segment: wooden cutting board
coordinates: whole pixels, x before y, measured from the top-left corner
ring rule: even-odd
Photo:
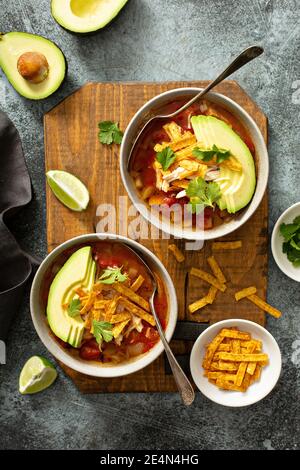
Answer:
[[[119,196],[124,196],[123,203],[130,205],[119,174],[119,147],[115,145],[110,147],[100,144],[97,137],[99,121],[108,120],[119,122],[121,129],[125,129],[131,118],[141,105],[154,96],[169,89],[187,86],[205,87],[208,81],[193,82],[133,83],[89,83],[67,98],[45,115],[44,119],[45,141],[45,160],[46,170],[57,169],[68,171],[79,177],[89,189],[91,201],[87,210],[81,213],[73,212],[63,206],[55,197],[47,185],[46,191],[47,207],[47,238],[49,252],[69,238],[86,233],[92,233],[100,219],[96,214],[97,205],[104,203],[116,205],[118,211]],[[245,318],[264,325],[265,317],[263,312],[247,300],[236,303],[234,299],[234,291],[253,284],[257,286],[259,295],[265,299],[267,284],[267,223],[268,215],[267,196],[265,195],[259,209],[244,226],[223,240],[242,240],[243,246],[241,250],[215,252],[215,257],[221,266],[228,281],[226,293],[219,293],[215,302],[198,313],[188,314],[187,305],[206,294],[208,287],[201,280],[187,275],[191,266],[198,266],[209,271],[206,259],[211,253],[211,242],[206,242],[202,250],[187,252],[185,262],[179,265],[167,249],[168,243],[175,242],[162,239],[155,241],[139,240],[160,257],[173,279],[177,292],[179,308],[179,320],[200,321],[207,320],[211,323],[228,318]],[[171,375],[166,373],[164,355],[140,372],[125,377],[112,379],[96,379],[78,373],[63,365],[62,366],[81,391],[86,393],[132,391],[176,391],[176,386]],[[267,118],[259,108],[235,81],[226,81],[216,87],[217,91],[231,98],[243,107],[253,117],[267,142]],[[171,342],[175,353],[183,356],[189,353],[191,346],[191,341],[176,340]],[[177,239],[175,243],[183,250],[185,242]],[[117,223],[116,232],[120,234],[121,224]]]

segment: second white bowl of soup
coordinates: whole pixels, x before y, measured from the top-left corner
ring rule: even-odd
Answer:
[[[138,243],[121,236],[109,234],[89,234],[76,237],[63,243],[47,256],[36,273],[32,286],[30,301],[32,319],[37,332],[42,342],[55,357],[71,368],[85,374],[98,377],[115,377],[129,374],[138,371],[152,362],[162,353],[163,349],[148,302],[151,291],[151,280],[144,266],[134,253],[140,254],[151,267],[158,283],[158,290],[155,300],[156,309],[168,341],[172,337],[177,319],[177,302],[175,289],[168,273],[160,261],[147,249]]]

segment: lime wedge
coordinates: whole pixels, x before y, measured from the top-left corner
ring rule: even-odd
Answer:
[[[83,183],[76,177],[68,172],[56,170],[51,170],[46,173],[47,180],[50,187],[57,198],[66,206],[72,210],[77,211],[81,211],[85,210],[89,202],[89,193],[87,189]]]
[[[49,387],[53,383],[57,376],[57,373],[53,365],[46,359],[42,357],[38,356],[33,356],[26,362],[21,372],[19,380],[19,392],[22,394],[33,394],[41,391]]]

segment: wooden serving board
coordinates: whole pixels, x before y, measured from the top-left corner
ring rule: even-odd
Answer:
[[[169,89],[187,86],[205,87],[208,81],[193,82],[141,83],[89,83],[63,101],[45,115],[44,122],[45,136],[45,158],[46,170],[57,169],[68,171],[79,177],[89,189],[91,201],[87,210],[81,213],[72,212],[63,206],[55,197],[47,185],[46,191],[47,203],[47,236],[49,252],[69,238],[82,234],[94,232],[99,219],[96,215],[96,209],[99,204],[106,203],[115,205],[118,213],[118,196],[126,196],[123,202],[131,204],[126,195],[119,173],[119,147],[115,145],[110,147],[100,144],[97,137],[99,121],[108,120],[119,122],[121,129],[125,129],[131,118],[141,105],[154,96]],[[236,303],[234,299],[234,291],[250,285],[257,285],[259,296],[266,297],[267,279],[267,221],[268,215],[267,196],[265,195],[259,208],[249,221],[241,228],[224,240],[242,240],[243,246],[241,250],[215,252],[215,256],[222,268],[228,281],[226,293],[219,293],[215,302],[209,306],[192,315],[188,314],[187,305],[207,293],[208,287],[199,279],[189,277],[188,272],[193,265],[209,270],[206,260],[211,253],[211,242],[206,242],[202,250],[187,252],[185,262],[181,264],[177,263],[167,248],[169,240],[163,239],[155,241],[141,239],[141,242],[160,257],[173,279],[177,292],[179,308],[179,320],[194,321],[208,320],[212,323],[227,318],[245,318],[264,325],[265,317],[263,312],[247,300]],[[62,366],[81,391],[86,393],[132,391],[176,391],[176,386],[171,375],[166,373],[164,356],[162,355],[155,362],[139,372],[126,377],[111,379],[97,379],[78,373],[63,365]],[[267,142],[267,118],[259,108],[240,87],[235,81],[226,81],[215,89],[239,103],[254,119]],[[173,340],[172,345],[175,353],[183,356],[189,353],[192,341]],[[175,240],[179,247],[184,250],[184,240]],[[116,232],[120,233],[121,226],[117,223]]]

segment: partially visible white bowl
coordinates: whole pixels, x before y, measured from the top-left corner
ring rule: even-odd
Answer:
[[[97,377],[117,377],[130,374],[139,370],[145,367],[151,363],[163,352],[164,348],[161,341],[160,341],[148,352],[131,361],[112,366],[104,366],[95,362],[91,362],[72,356],[67,349],[63,349],[54,338],[47,322],[45,310],[42,305],[41,298],[41,290],[44,278],[50,266],[52,266],[58,256],[66,250],[76,245],[80,246],[102,240],[107,240],[118,241],[129,245],[133,250],[138,252],[156,271],[163,281],[168,299],[169,309],[169,318],[165,333],[168,341],[171,339],[177,322],[177,309],[178,311],[176,292],[172,281],[166,269],[156,256],[149,250],[135,241],[122,236],[107,233],[89,234],[78,236],[67,241],[55,248],[44,260],[38,270],[34,278],[31,290],[30,299],[30,306],[32,319],[38,335],[45,346],[56,358],[69,367],[84,374]]]
[[[283,223],[292,223],[295,217],[300,215],[300,202],[293,205],[284,211],[277,221],[273,229],[272,235],[271,244],[272,253],[276,263],[283,273],[295,281],[300,282],[300,267],[296,268],[288,259],[286,254],[282,252],[282,246],[284,239],[280,232],[280,225]]]
[[[240,319],[232,319],[218,322],[210,326],[199,336],[194,345],[191,354],[190,363],[191,373],[194,381],[200,391],[209,399],[219,404],[230,407],[241,407],[253,404],[261,400],[269,394],[276,384],[280,376],[282,360],[280,350],[276,341],[270,333],[263,327],[251,321]],[[254,339],[262,340],[263,346],[263,352],[269,356],[269,364],[262,369],[261,377],[259,381],[253,383],[246,392],[229,391],[220,389],[208,381],[207,377],[204,376],[204,370],[202,366],[206,345],[212,341],[222,328],[230,328],[236,326],[239,330],[249,332]]]
[[[125,188],[131,200],[137,209],[146,220],[164,232],[181,239],[198,240],[207,240],[222,237],[233,232],[243,225],[254,213],[258,207],[264,195],[267,186],[269,171],[268,151],[263,137],[257,125],[250,115],[239,105],[229,98],[221,94],[213,92],[209,92],[206,96],[207,100],[218,105],[231,112],[243,125],[251,137],[254,144],[256,153],[257,181],[255,192],[252,199],[247,206],[228,222],[217,226],[209,230],[203,231],[196,231],[190,228],[181,228],[162,220],[155,213],[151,212],[147,204],[142,200],[138,194],[133,180],[128,170],[128,159],[132,144],[138,132],[147,119],[153,114],[153,110],[158,109],[171,102],[183,98],[190,98],[202,90],[198,88],[187,88],[189,87],[170,90],[156,96],[143,105],[132,118],[124,134],[120,150],[120,171],[122,180]]]

